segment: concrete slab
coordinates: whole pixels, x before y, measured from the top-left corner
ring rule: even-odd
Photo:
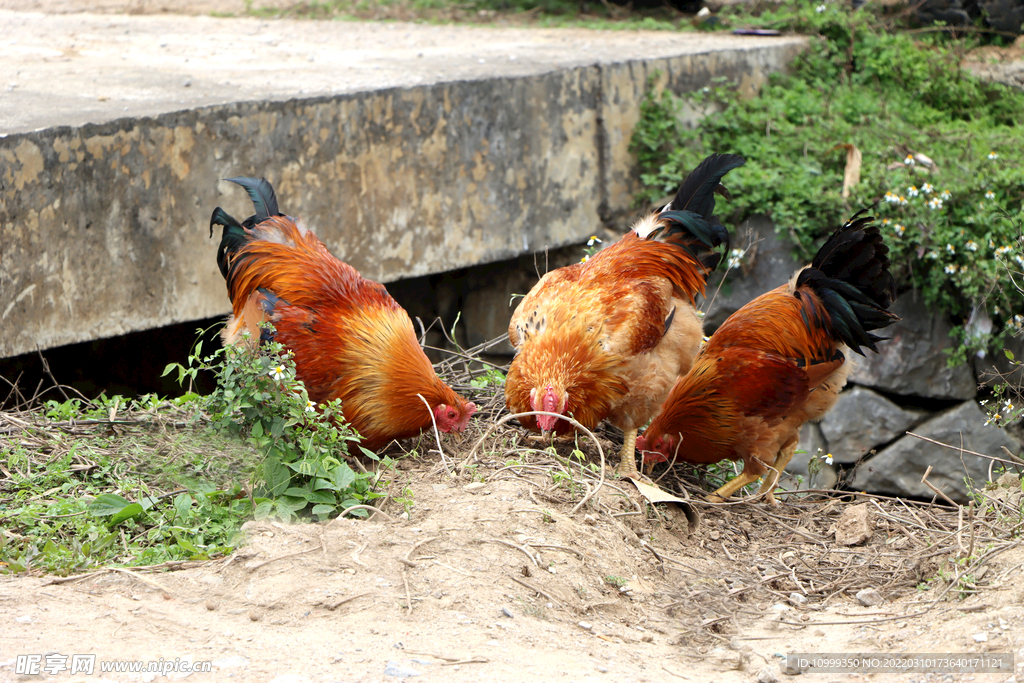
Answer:
[[[242,217],[250,211],[244,193],[218,179],[238,174],[267,176],[276,186],[283,210],[304,217],[334,252],[373,279],[384,282],[500,260],[585,239],[599,223],[628,212],[636,180],[627,146],[648,77],[660,71],[659,84],[682,93],[723,75],[751,92],[802,49],[803,40],[652,32],[503,29],[448,26],[236,19],[186,16],[62,15],[0,10],[0,89],[0,357],[226,313],[227,303],[207,229],[210,213],[217,204]]]

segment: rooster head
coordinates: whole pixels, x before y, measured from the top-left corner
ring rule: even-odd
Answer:
[[[660,435],[652,439],[648,439],[645,434],[637,437],[636,444],[636,450],[642,452],[643,464],[645,470],[649,473],[655,464],[662,462],[668,462],[671,456],[675,451],[675,438],[667,435]]]
[[[447,433],[454,431],[461,432],[467,427],[470,418],[477,410],[475,403],[468,402],[463,404],[461,408],[457,406],[444,404],[440,404],[434,408],[433,413],[439,431]]]
[[[532,410],[564,414],[567,406],[568,400],[567,392],[549,384],[540,391],[536,388],[531,389],[530,396],[530,402]],[[538,426],[544,433],[551,432],[559,418],[548,415],[536,415],[536,421]]]

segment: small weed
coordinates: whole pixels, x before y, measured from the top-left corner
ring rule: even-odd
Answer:
[[[604,577],[604,582],[609,585],[619,588],[626,586],[627,580],[621,577],[616,576],[612,575],[608,575]]]
[[[505,381],[505,374],[494,368],[488,368],[483,374],[470,380],[470,385],[475,388],[480,389],[486,389],[492,387],[500,387],[504,385]]]

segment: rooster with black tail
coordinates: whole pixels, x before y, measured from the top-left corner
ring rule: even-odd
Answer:
[[[871,332],[894,323],[899,318],[887,310],[895,298],[895,282],[889,271],[888,251],[877,228],[862,211],[831,235],[810,264],[796,273],[790,282],[751,301],[727,319],[705,345],[689,373],[674,386],[661,411],[637,443],[646,464],[668,461],[708,464],[727,459],[744,461],[744,471],[713,494],[723,499],[769,472],[760,491],[773,506],[776,481],[796,450],[799,428],[809,420],[818,420],[833,406],[851,371],[849,351],[864,355],[862,347],[877,352],[876,342],[882,339]]]

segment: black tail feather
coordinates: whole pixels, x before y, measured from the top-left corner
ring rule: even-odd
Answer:
[[[254,204],[255,214],[241,223],[218,206],[211,215],[210,234],[212,238],[214,225],[223,226],[222,238],[218,249],[217,262],[222,275],[228,280],[232,256],[252,238],[246,228],[252,228],[268,218],[280,215],[275,193],[270,183],[264,178],[257,179],[249,177],[236,177],[225,179],[243,187]]]
[[[222,236],[217,255],[217,263],[222,274],[227,280],[229,271],[229,257],[248,241],[249,237],[241,224],[234,218],[225,212],[221,207],[216,207],[211,215],[210,228],[210,236],[213,237],[213,230],[215,225],[223,226]]]
[[[681,185],[674,199],[668,207],[670,211],[688,211],[699,215],[710,221],[714,212],[715,204],[714,194],[722,179],[728,172],[745,164],[745,159],[739,155],[727,154],[712,154],[704,159],[689,175]]]
[[[250,197],[254,205],[255,215],[246,221],[247,227],[257,224],[270,217],[280,215],[275,193],[270,183],[264,178],[257,179],[249,177],[234,177],[227,180],[243,187]]]
[[[873,218],[866,215],[863,209],[833,233],[817,253],[810,266],[801,271],[796,282],[797,289],[806,285],[817,293],[829,315],[834,331],[852,350],[864,356],[861,345],[877,352],[876,343],[884,338],[871,334],[872,330],[881,329],[897,321],[898,317],[886,310],[896,298],[895,281],[889,270],[888,249],[884,243],[877,225],[872,224]]]
[[[730,247],[730,237],[726,228],[714,217],[715,201],[714,197],[716,193],[729,197],[729,193],[719,182],[731,170],[745,164],[745,158],[730,154],[713,154],[704,159],[684,180],[673,200],[659,215],[664,227],[651,233],[650,238],[665,240],[675,237],[673,241],[686,250],[709,272],[713,271],[722,260],[724,254],[717,248],[724,245],[727,253]],[[693,241],[690,237],[696,238],[699,243]]]

